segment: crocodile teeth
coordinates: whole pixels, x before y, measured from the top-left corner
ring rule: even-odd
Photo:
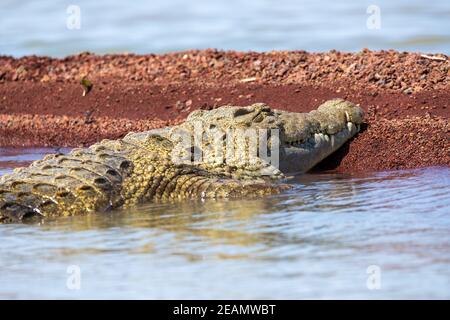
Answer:
[[[351,122],[347,122],[347,127],[350,132],[354,129],[355,125]]]
[[[346,120],[347,122],[351,122],[351,118],[348,112],[346,110],[345,112]]]
[[[317,133],[314,135],[314,139],[316,143],[320,143],[320,142],[322,139],[323,134],[321,133]]]

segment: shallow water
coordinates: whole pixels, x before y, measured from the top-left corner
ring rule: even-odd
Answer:
[[[326,174],[306,174],[293,181],[295,188],[287,193],[266,198],[222,201],[194,201],[175,204],[146,204],[134,210],[52,220],[40,225],[0,225],[0,298],[268,298],[450,298],[450,169],[442,167],[358,175]],[[12,167],[26,163],[54,149],[0,149],[0,175],[10,171]],[[73,275],[80,271],[80,289],[74,288]]]
[[[357,51],[365,47],[372,49],[390,49],[450,53],[450,0],[403,0],[398,1],[384,0],[343,1],[325,0],[226,0],[151,0],[117,1],[107,0],[91,1],[87,0],[65,1],[1,0],[0,5],[0,54],[19,56],[27,54],[62,56],[88,50],[99,53],[128,52],[144,53],[206,48],[245,50],[296,50],[323,51],[333,49],[349,51]],[[68,5],[78,5],[80,10],[80,29],[67,28],[67,20],[72,21],[73,13],[67,13]],[[370,5],[377,5],[380,11],[380,28],[367,28],[367,21],[374,11],[367,12]]]

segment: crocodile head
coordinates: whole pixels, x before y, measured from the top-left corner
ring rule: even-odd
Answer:
[[[259,103],[244,107],[228,106],[221,107],[210,111],[198,110],[191,113],[184,124],[167,129],[164,134],[177,144],[184,160],[195,161],[197,165],[210,171],[231,172],[234,177],[243,178],[243,177],[291,175],[307,171],[333,152],[358,132],[363,118],[363,113],[362,109],[350,102],[340,99],[334,99],[326,102],[317,109],[308,113],[296,113],[277,110],[273,110],[265,104]]]

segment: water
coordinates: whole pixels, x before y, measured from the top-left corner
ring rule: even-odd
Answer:
[[[253,50],[257,51],[302,49],[312,51],[323,51],[334,49],[349,51],[357,51],[365,47],[372,49],[391,49],[414,51],[450,53],[450,0],[405,0],[401,1],[381,0],[345,1],[323,0],[250,0],[246,1],[236,0],[147,0],[121,1],[101,0],[97,1],[81,0],[68,1],[40,0],[0,0],[0,54],[19,56],[31,54],[63,56],[83,51],[102,53],[125,52],[146,53],[215,47],[220,49]],[[370,5],[376,5],[380,10],[380,29],[367,28],[367,20],[374,11],[366,11]],[[68,29],[67,19],[71,22],[74,15],[67,12],[69,5],[78,5],[80,9],[80,29]]]
[[[146,204],[134,210],[121,210],[106,214],[54,219],[40,225],[0,225],[0,298],[239,298],[286,298],[290,299],[307,298],[450,298],[450,167],[374,173],[367,175],[310,174],[299,177],[294,181],[295,189],[285,194],[252,200],[194,201],[175,204]],[[0,149],[0,173],[7,173],[13,166],[21,165],[54,150],[42,149],[14,150]],[[79,270],[81,274],[80,290],[73,290],[73,275]]]

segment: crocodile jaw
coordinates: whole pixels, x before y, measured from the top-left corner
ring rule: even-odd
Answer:
[[[307,172],[324,159],[341,147],[346,142],[354,136],[359,130],[359,126],[351,122],[348,122],[346,127],[335,134],[329,135],[321,133],[315,133],[307,142],[297,145],[289,146],[284,149],[284,154],[280,163],[280,170],[285,174],[293,175]]]
[[[340,99],[334,99],[324,103],[315,110],[308,113],[296,113],[277,111],[282,122],[283,130],[283,134],[281,138],[282,146],[280,149],[280,171],[289,175],[302,173],[311,169],[317,164],[342,146],[347,141],[359,132],[360,126],[363,120],[363,113],[362,109],[350,102]]]

